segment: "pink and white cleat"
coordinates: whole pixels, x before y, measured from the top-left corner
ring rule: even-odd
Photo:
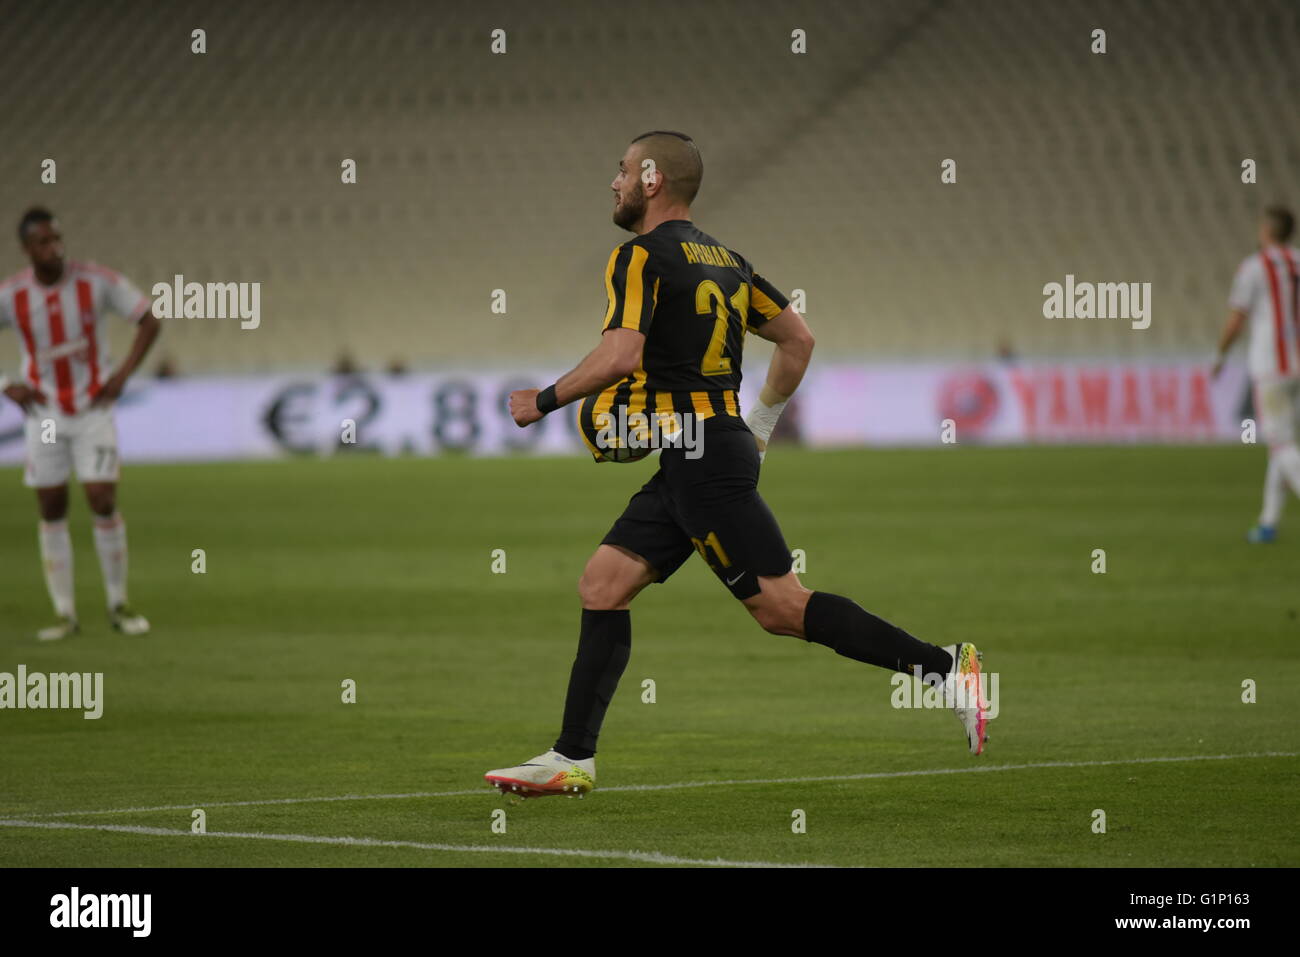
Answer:
[[[951,707],[965,730],[970,754],[981,755],[987,740],[987,703],[984,698],[980,664],[982,654],[972,642],[945,646],[953,659],[953,668],[946,677],[943,686],[945,703]]]
[[[488,771],[484,780],[504,793],[525,798],[561,795],[582,797],[593,789],[595,784],[595,771],[594,758],[573,760],[552,749],[518,766]]]

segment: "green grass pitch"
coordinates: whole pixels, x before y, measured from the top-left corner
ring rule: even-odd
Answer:
[[[712,861],[839,865],[1294,866],[1300,735],[1293,702],[1300,677],[1300,509],[1277,546],[1245,545],[1264,470],[1261,450],[1221,447],[807,452],[775,448],[761,482],[792,546],[806,551],[806,585],[847,595],[929,641],[975,640],[999,679],[999,712],[985,757],[968,756],[957,720],[945,712],[891,708],[889,675],[816,646],[764,634],[697,558],[634,603],[632,660],[605,724],[595,792],[583,801],[553,798],[512,804],[482,784],[483,771],[524,760],[553,743],[577,636],[576,582],[586,557],[653,464],[596,467],[584,459],[333,459],[127,469],[120,495],[131,541],[132,600],[155,624],[151,637],[130,639],[109,632],[84,502],[73,507],[81,636],[43,647],[29,635],[50,616],[37,560],[34,503],[13,469],[0,472],[0,670],[104,672],[104,717],[90,722],[74,711],[0,711],[0,865],[600,866]],[[207,836],[190,834],[194,808],[205,809]],[[194,548],[206,550],[206,575],[190,572]],[[356,681],[357,703],[341,702],[341,682]],[[1106,549],[1106,574],[1091,572],[1095,548]],[[506,574],[492,573],[493,549],[505,549]],[[1241,702],[1245,680],[1257,682],[1257,703]],[[979,768],[987,772],[899,775],[903,772]],[[656,702],[642,703],[643,680],[654,679]],[[1094,810],[1106,812],[1106,833],[1093,833]],[[795,810],[806,813],[806,834],[792,831]],[[505,810],[506,833],[492,830],[496,810]],[[82,825],[36,829],[13,821]]]

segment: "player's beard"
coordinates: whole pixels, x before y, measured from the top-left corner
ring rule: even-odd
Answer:
[[[642,184],[638,181],[633,192],[630,196],[622,196],[620,205],[616,206],[613,215],[613,222],[619,227],[629,231],[634,231],[634,225],[643,219],[646,211],[646,199]]]

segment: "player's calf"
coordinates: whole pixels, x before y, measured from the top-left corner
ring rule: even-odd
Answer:
[[[802,585],[796,573],[790,572],[781,576],[758,576],[759,594],[743,600],[745,607],[764,630],[775,635],[805,638],[804,623],[806,606],[813,592]]]
[[[807,640],[827,646],[842,656],[897,672],[922,675],[934,687],[942,687],[953,700],[949,702],[963,725],[971,754],[981,754],[986,740],[986,710],[980,697],[979,652],[969,643],[941,647],[919,640],[901,628],[870,613],[848,598],[815,590],[803,597],[803,620],[798,632],[775,630],[778,634],[796,633]],[[768,602],[754,600],[750,611],[770,630],[792,628],[789,609],[775,598]],[[789,585],[777,585],[772,590],[773,596],[792,593]],[[963,695],[952,692],[959,685]]]

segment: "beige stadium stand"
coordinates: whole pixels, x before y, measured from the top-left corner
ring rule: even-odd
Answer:
[[[369,369],[399,358],[412,366],[471,367],[570,362],[595,342],[604,306],[602,271],[610,250],[627,236],[612,225],[609,183],[628,138],[649,128],[683,129],[699,140],[707,167],[696,219],[785,290],[802,289],[823,356],[872,358],[989,357],[1003,340],[1026,356],[1204,354],[1213,342],[1234,264],[1250,250],[1257,208],[1279,197],[1300,203],[1300,125],[1294,122],[1300,6],[1290,0],[1079,2],[1003,0],[782,3],[753,0],[608,3],[73,3],[7,4],[0,165],[4,213],[14,222],[27,204],[44,202],[60,214],[72,256],[108,262],[147,288],[178,273],[198,281],[261,281],[263,324],[254,332],[222,320],[173,320],[160,347],[186,372],[327,368],[344,351]],[[1120,321],[1044,320],[1042,286],[1070,273],[1083,280],[1152,282],[1153,325],[1141,332]],[[38,183],[41,161],[58,161],[58,184]],[[1258,162],[1259,185],[1240,183],[1240,162]],[[193,28],[207,30],[207,54],[189,52]],[[339,183],[344,158],[357,160],[358,183]],[[507,31],[507,54],[488,52],[494,28]],[[1107,30],[1107,54],[1090,53],[1091,31]],[[940,183],[940,162],[957,161],[957,184]],[[790,52],[793,30],[807,31],[808,54]],[[508,314],[491,313],[494,289],[506,291]],[[12,244],[0,263],[12,271],[24,264]]]

